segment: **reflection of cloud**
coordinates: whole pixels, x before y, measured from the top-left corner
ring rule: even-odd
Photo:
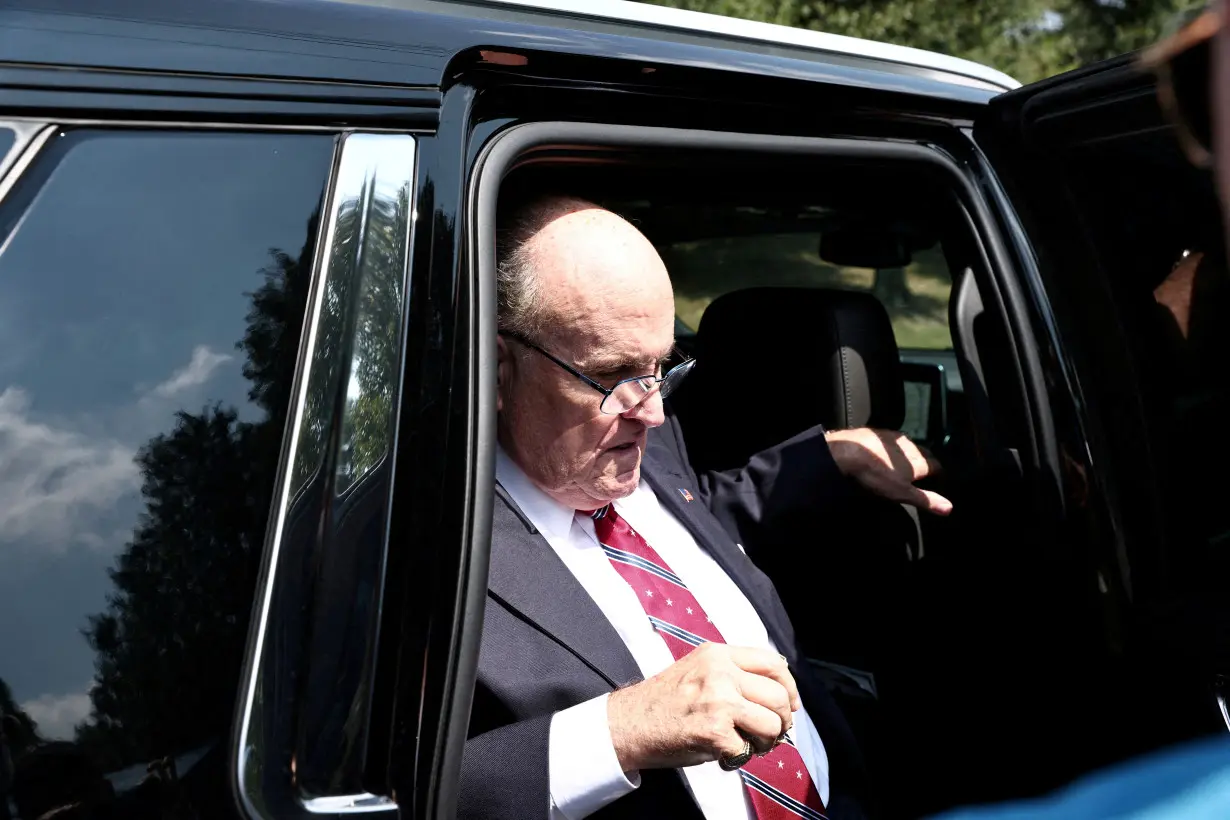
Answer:
[[[110,508],[123,496],[138,487],[138,469],[133,461],[134,449],[114,440],[92,440],[77,432],[33,421],[28,416],[30,400],[23,389],[8,386],[0,395],[0,463],[5,467],[0,473],[0,541],[11,541],[35,536],[52,547],[62,549],[71,540],[82,541],[78,525],[89,513]]]
[[[81,693],[59,696],[47,694],[19,705],[35,721],[38,732],[44,739],[72,739],[76,725],[86,719],[90,712],[91,705],[88,693]]]
[[[198,345],[194,350],[190,361],[187,365],[173,373],[170,378],[152,389],[151,395],[163,398],[172,397],[186,390],[203,384],[221,364],[231,360],[233,356],[213,352],[208,346]]]

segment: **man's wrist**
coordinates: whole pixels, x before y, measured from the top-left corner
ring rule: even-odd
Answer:
[[[849,440],[843,433],[846,431],[826,431],[824,437],[832,457],[839,471],[846,476],[855,475],[861,468],[862,462],[866,455],[866,449]]]
[[[620,766],[626,775],[631,778],[637,774],[642,767],[634,740],[626,730],[627,724],[624,708],[627,690],[620,689],[611,693],[607,700],[607,720],[613,749]]]

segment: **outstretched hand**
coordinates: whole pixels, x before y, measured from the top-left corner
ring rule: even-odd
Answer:
[[[952,510],[952,502],[937,493],[916,487],[913,483],[937,473],[940,468],[936,459],[902,433],[868,428],[829,431],[825,436],[833,456],[842,473],[857,481],[871,492],[884,498],[914,506],[938,515],[948,515]]]

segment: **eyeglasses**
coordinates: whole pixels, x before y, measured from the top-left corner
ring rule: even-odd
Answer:
[[[1212,162],[1211,99],[1210,95],[1211,43],[1222,23],[1220,10],[1212,4],[1187,16],[1186,21],[1173,33],[1143,53],[1142,64],[1156,75],[1159,101],[1164,114],[1174,126],[1182,148],[1191,162],[1198,167],[1208,168]]]
[[[536,351],[564,370],[604,395],[599,410],[605,415],[619,415],[625,413],[642,403],[657,390],[664,400],[676,389],[695,365],[695,359],[689,359],[674,367],[662,376],[648,375],[623,379],[609,389],[585,375],[539,346],[518,334],[502,331],[500,334]]]

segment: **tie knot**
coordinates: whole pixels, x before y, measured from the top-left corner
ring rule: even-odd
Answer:
[[[611,510],[611,505],[608,504],[596,510],[589,514],[592,519],[596,521],[605,517]]]

